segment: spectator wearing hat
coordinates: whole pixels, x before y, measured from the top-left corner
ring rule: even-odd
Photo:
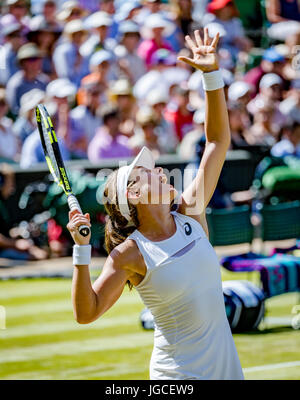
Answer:
[[[282,139],[272,147],[271,151],[271,155],[275,157],[293,156],[300,159],[300,124],[296,121],[292,121],[294,122],[284,127]]]
[[[57,76],[53,61],[53,55],[54,49],[59,38],[61,34],[61,29],[53,24],[48,24],[44,18],[39,20],[31,21],[30,30],[27,35],[27,39],[31,42],[34,42],[39,48],[43,57],[42,71],[50,77],[50,79],[56,79]]]
[[[118,18],[119,14],[116,9],[114,0],[101,0],[99,6],[100,11],[106,12],[112,19],[112,24],[108,27],[107,38],[116,38],[117,34],[118,34],[118,30],[120,19]],[[134,11],[141,6],[139,5],[136,9],[136,3],[138,3],[138,0],[132,0],[129,2],[125,1],[121,6],[121,7],[125,4],[130,5],[128,4],[133,5],[132,11],[132,15],[130,11],[129,13],[133,16],[134,15]],[[121,20],[125,20],[126,19],[125,15],[121,15]]]
[[[243,27],[240,19],[238,10],[233,0],[212,0],[207,6],[207,10],[209,15],[204,16],[203,25],[206,26],[210,22],[214,22],[219,24],[224,28],[225,34],[222,40],[222,47],[228,49],[233,56],[236,61],[239,52],[242,51],[248,52],[252,48],[252,43],[245,35]]]
[[[204,129],[205,117],[205,107],[203,106],[194,113],[193,117],[194,129],[187,133],[180,144],[178,148],[178,154],[182,159],[192,161],[196,156],[198,151],[200,150],[196,148],[200,146],[204,149],[205,143],[205,133]]]
[[[83,78],[77,95],[77,100],[78,104],[85,104],[85,86],[91,84],[97,84],[101,93],[101,98],[102,103],[105,103],[107,99],[107,95],[106,92],[109,86],[109,82],[116,79],[114,72],[114,60],[111,53],[105,50],[100,50],[95,53],[91,56],[89,63],[89,67],[90,73]]]
[[[57,135],[64,144],[70,154],[70,157],[75,159],[80,158],[86,158],[86,151],[88,139],[86,134],[83,134],[84,132],[73,129],[72,121],[70,112],[74,105],[76,96],[77,89],[75,85],[67,79],[59,78],[49,83],[46,90],[47,96],[54,104],[55,112],[52,118],[55,126]]]
[[[14,121],[13,129],[16,135],[19,139],[22,144],[23,144],[25,140],[37,127],[36,122],[35,109],[38,104],[43,102],[45,98],[45,91],[38,89],[33,89],[23,94],[20,100],[20,109],[19,114],[15,122]]]
[[[251,93],[254,89],[250,84],[246,82],[241,80],[238,80],[231,83],[228,89],[228,100],[231,102],[235,102],[239,104],[244,107],[248,104],[251,99]]]
[[[176,105],[176,109],[170,109],[170,108],[166,111],[165,116],[168,121],[174,125],[175,130],[178,141],[181,142],[185,135],[193,129],[193,112],[191,111],[189,103],[190,103],[189,98],[190,93],[188,87],[184,85],[178,85],[174,91],[175,96],[174,97],[174,101]]]
[[[27,5],[25,0],[6,0],[5,5],[8,11],[1,17],[0,24],[3,28],[8,26],[12,24],[19,23],[22,27],[22,33],[25,34],[28,32],[28,27],[30,22],[30,18],[28,14],[28,10]]]
[[[139,153],[141,149],[145,146],[152,152],[155,158],[158,158],[160,155],[165,153],[165,152],[159,140],[159,138],[155,129],[158,123],[156,116],[154,112],[151,108],[145,107],[141,107],[138,111],[136,117],[137,126],[136,127],[134,136],[129,140],[129,144],[133,151],[135,155]]]
[[[112,51],[112,49],[116,44],[114,40],[107,37],[109,28],[112,24],[112,17],[107,13],[103,11],[99,11],[92,14],[85,20],[85,24],[91,32],[90,36],[82,45],[80,51],[81,54],[89,59],[96,51],[103,50]]]
[[[89,73],[88,58],[81,55],[80,51],[80,47],[84,41],[87,33],[82,21],[78,19],[74,19],[65,25],[63,33],[67,40],[56,47],[53,54],[53,62],[58,77],[68,79],[78,87],[80,86],[81,79]]]
[[[9,80],[7,84],[7,100],[11,111],[14,115],[18,115],[20,104],[20,99],[23,94],[35,88],[38,89],[45,90],[46,87],[49,81],[49,77],[45,74],[41,72],[42,64],[42,55],[36,44],[32,43],[26,43],[18,50],[17,57],[21,69],[13,75]]]
[[[84,87],[85,93],[84,104],[81,104],[71,110],[70,115],[70,120],[71,134],[72,140],[78,142],[80,138],[80,140],[82,153],[82,157],[87,158],[87,151],[88,145],[95,135],[96,131],[102,124],[102,120],[99,114],[99,109],[101,105],[101,89],[97,83],[92,83],[88,84]]]
[[[6,116],[8,110],[8,106],[6,100],[6,96],[5,89],[0,88],[0,159],[3,161],[12,161],[16,162],[18,158],[19,152],[19,143],[15,134],[12,128],[13,123],[12,120],[7,117]]]
[[[119,27],[119,38],[120,36],[119,45],[115,46],[114,53],[117,59],[120,70],[120,74],[125,76],[133,84],[137,82],[146,72],[146,68],[144,60],[137,54],[137,51],[140,40],[139,26],[132,21],[127,20],[121,23]]]
[[[127,79],[119,79],[113,83],[109,90],[109,97],[111,102],[117,106],[119,113],[119,121],[120,123],[119,128],[121,133],[127,136],[132,136],[135,123],[135,117],[137,110],[135,97],[133,95],[132,91],[132,87],[130,83]]]
[[[170,24],[168,28],[164,33],[164,39],[169,45],[172,49],[176,53],[180,51],[184,44],[184,40],[183,36],[182,31],[176,18],[176,12],[174,12],[174,7],[172,7],[172,2],[169,1],[170,5],[164,5],[165,1],[161,0],[143,0],[142,3],[143,7],[139,10],[138,14],[134,16],[134,19],[144,31],[147,39],[148,35],[147,29],[144,28],[145,22],[148,18],[154,14],[158,15],[165,21]]]
[[[87,14],[86,10],[83,8],[79,1],[75,0],[67,0],[62,3],[60,8],[56,15],[57,21],[61,23],[62,25],[66,25],[70,21],[84,18]]]
[[[273,73],[269,73],[264,75],[260,81],[259,88],[259,93],[248,103],[247,108],[249,112],[253,115],[261,108],[263,103],[272,104],[272,108],[271,119],[270,123],[272,127],[272,131],[275,133],[279,133],[279,132],[282,127],[286,122],[286,118],[281,112],[279,106],[282,99],[282,89],[283,81],[279,75]]]
[[[126,157],[132,157],[133,153],[129,146],[128,139],[126,136],[121,134],[119,130],[119,116],[117,107],[110,104],[106,104],[101,107],[101,112],[100,114],[104,125],[98,129],[94,137],[88,147],[88,159],[95,164],[103,159],[112,158],[120,159]]]
[[[264,97],[267,99],[273,99],[273,101],[277,102],[282,100],[283,94],[283,82],[282,78],[278,75],[273,73],[268,73],[270,74],[265,74],[260,81],[259,86],[259,94],[255,97],[260,96]]]
[[[136,21],[138,18],[139,13],[142,9],[142,5],[140,1],[138,0],[133,0],[129,2],[124,1],[126,2],[121,3],[115,17],[116,20],[119,24],[126,21],[131,21],[136,23]],[[119,28],[118,31],[119,33]]]
[[[165,39],[165,37],[170,35],[174,32],[175,28],[175,24],[168,21],[159,14],[157,13],[149,16],[146,20],[141,30],[141,34],[143,39],[138,48],[138,54],[145,62],[148,68],[150,68],[152,64],[151,59],[153,54],[159,49],[166,49],[173,52],[173,49],[169,43]]]
[[[244,75],[243,80],[254,86],[254,90],[252,94],[254,97],[258,93],[259,89],[259,85],[260,81],[265,74],[270,73],[274,73],[280,76],[283,81],[284,88],[288,90],[289,83],[283,76],[283,69],[286,63],[285,57],[276,50],[275,47],[270,47],[264,51],[261,62],[258,66],[251,69]]]
[[[58,79],[53,81],[52,81],[47,85],[46,94],[49,104],[47,108],[53,122],[63,159],[68,161],[71,157],[71,153],[69,146],[74,149],[78,143],[72,143],[72,139],[70,136],[70,120],[69,115],[70,107],[69,102],[75,99],[76,88],[72,83],[65,79]],[[33,133],[28,136],[25,140],[22,149],[20,161],[20,168],[27,169],[39,162],[44,162],[45,158],[38,129],[35,129]]]
[[[158,139],[161,148],[163,149],[164,153],[175,153],[178,142],[176,134],[174,129],[174,125],[168,121],[166,119],[164,114],[169,100],[168,94],[160,89],[158,88],[150,91],[146,99],[147,105],[153,109],[157,123],[155,129]]]
[[[17,53],[20,48],[25,42],[23,33],[22,32],[22,25],[18,23],[14,23],[8,25],[2,29],[2,34],[4,37],[4,44],[2,47],[1,55],[4,68],[0,68],[0,84],[5,87],[10,77],[16,73],[19,69],[17,57]]]
[[[251,117],[249,112],[247,108],[248,104],[251,100],[251,95],[254,89],[253,86],[246,82],[241,80],[236,81],[231,83],[231,84],[228,88],[228,103],[233,105],[233,115],[236,115],[236,109],[240,110],[239,111],[239,118],[242,124],[242,130],[248,129],[251,124]]]

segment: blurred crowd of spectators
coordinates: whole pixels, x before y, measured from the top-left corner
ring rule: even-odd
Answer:
[[[44,103],[52,117],[64,159],[88,159],[93,163],[101,163],[102,159],[134,156],[146,144],[157,156],[176,153],[186,160],[191,160],[200,155],[205,145],[204,125],[205,111],[201,72],[195,71],[188,65],[178,61],[178,55],[190,55],[185,45],[185,34],[192,34],[195,29],[208,28],[210,36],[220,33],[218,50],[221,70],[224,80],[232,136],[231,149],[268,148],[271,155],[278,157],[289,155],[300,158],[300,8],[298,0],[62,0],[6,0],[2,2],[0,21],[0,161],[16,163],[26,170],[44,159],[35,120],[35,107],[40,103]],[[39,249],[11,234],[5,220],[4,207],[1,213],[0,247],[35,258],[45,257]],[[13,190],[13,174],[4,172],[5,182],[0,180],[0,201],[8,198]]]
[[[200,73],[177,60],[178,54],[188,53],[184,39],[185,35],[208,26],[210,35],[220,32],[219,52],[220,64],[226,86],[233,149],[256,145],[268,146],[275,156],[290,154],[300,157],[300,88],[299,63],[300,13],[297,0],[268,0],[264,9],[260,1],[204,0],[70,0],[66,1],[44,0],[5,0],[2,9],[0,24],[1,56],[0,71],[0,159],[20,163],[22,168],[28,168],[44,159],[36,127],[34,110],[37,103],[45,103],[53,118],[65,160],[86,158],[95,163],[110,157],[119,158],[135,155],[144,144],[158,155],[177,152],[186,159],[192,159],[204,139],[204,95]],[[248,22],[256,20],[256,31],[246,28]],[[252,8],[242,20],[242,14],[250,3]]]

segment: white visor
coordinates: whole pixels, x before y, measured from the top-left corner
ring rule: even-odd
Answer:
[[[152,153],[148,148],[144,146],[136,157],[131,164],[127,166],[123,166],[119,168],[117,176],[117,195],[119,207],[121,213],[129,222],[131,219],[130,212],[127,197],[127,190],[128,180],[131,173],[134,167],[138,167],[139,166],[144,167],[148,169],[153,169],[155,166],[155,162]]]

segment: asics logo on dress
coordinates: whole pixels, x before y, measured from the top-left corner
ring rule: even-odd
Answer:
[[[185,223],[184,225],[185,233],[188,237],[192,232],[192,229],[190,224],[188,223]]]

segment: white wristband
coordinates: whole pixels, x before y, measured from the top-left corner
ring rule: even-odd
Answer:
[[[203,73],[202,77],[203,87],[205,91],[211,91],[219,89],[224,87],[224,83],[223,79],[222,74],[219,69],[211,72]]]
[[[91,261],[91,245],[74,245],[73,248],[73,265],[89,265]]]

